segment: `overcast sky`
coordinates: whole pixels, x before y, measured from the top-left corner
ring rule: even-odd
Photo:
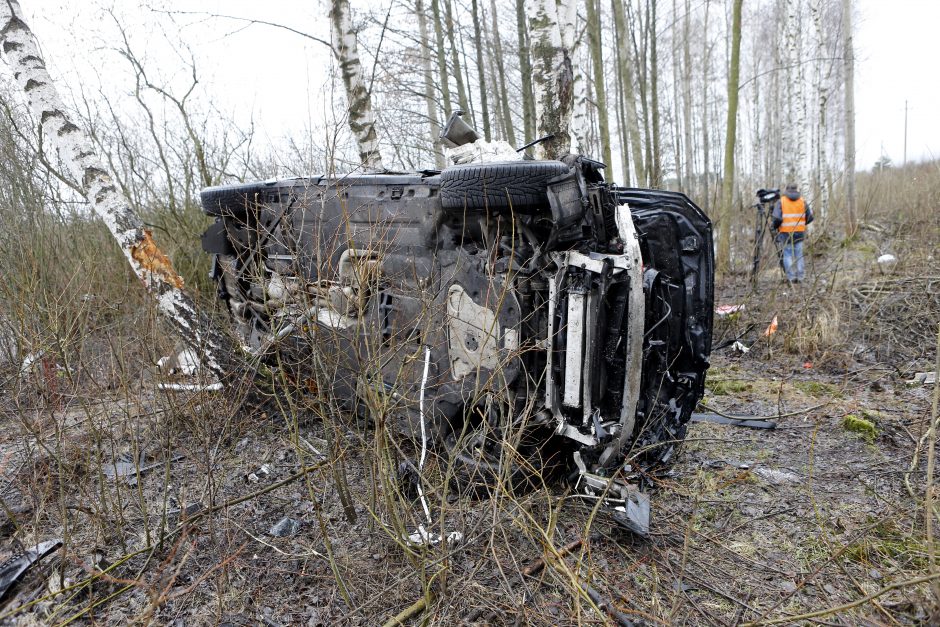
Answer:
[[[903,160],[905,100],[908,105],[907,159],[918,160],[940,155],[940,82],[937,77],[937,26],[940,22],[940,0],[856,0],[857,97],[857,165],[866,170],[884,153],[898,164]],[[197,56],[212,60],[200,63],[201,80],[216,94],[231,94],[231,102],[217,102],[223,111],[253,118],[257,129],[276,143],[283,134],[331,113],[315,90],[290,90],[286,84],[327,85],[327,48],[291,34],[254,27],[242,32],[236,22],[220,33],[216,21],[210,31],[196,17],[179,16],[183,40],[191,43]],[[126,64],[103,50],[114,43],[102,39],[102,13],[81,2],[54,0],[21,0],[29,21],[39,37],[54,75],[75,90],[79,68],[85,59],[93,59],[94,69],[106,83],[109,76],[124,77],[124,85],[133,85]],[[176,6],[287,23],[327,39],[329,35],[322,3],[312,0],[259,2],[246,0],[167,0]],[[141,56],[162,59],[186,52],[167,50],[161,33],[137,32],[132,44]],[[124,22],[134,20],[137,3],[127,0],[114,3]],[[183,64],[157,62],[171,72]],[[114,33],[110,23],[105,32]]]

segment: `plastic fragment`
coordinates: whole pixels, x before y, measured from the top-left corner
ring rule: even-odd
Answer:
[[[14,555],[0,565],[0,599],[4,598],[10,589],[32,565],[62,546],[62,540],[56,539],[39,543],[36,546]]]

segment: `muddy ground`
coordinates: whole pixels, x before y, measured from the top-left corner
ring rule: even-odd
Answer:
[[[606,624],[618,617],[636,624],[929,624],[938,619],[928,583],[918,582],[930,573],[924,519],[926,438],[933,387],[905,382],[932,364],[933,350],[917,335],[916,346],[872,343],[865,316],[872,280],[862,274],[833,285],[829,266],[817,265],[813,280],[799,287],[782,284],[771,268],[754,291],[743,274],[719,287],[718,304],[746,303],[746,310],[716,323],[715,347],[737,338],[750,349],[745,355],[728,346],[715,350],[702,411],[770,418],[777,426],[771,430],[695,422],[670,469],[654,477],[652,535],[644,540],[624,531],[556,481],[523,495],[473,499],[449,493],[433,480],[439,459],[431,458],[428,488],[436,532],[460,531],[463,541],[415,549],[402,540],[401,532],[415,529],[421,509],[394,487],[394,460],[415,453],[412,442],[385,442],[374,428],[305,400],[296,405],[246,404],[237,393],[159,393],[150,367],[142,367],[126,387],[81,393],[68,386],[52,362],[23,377],[14,371],[4,382],[0,469],[5,481],[0,545],[8,555],[55,537],[63,547],[33,567],[3,600],[0,620],[9,623],[236,625],[381,624],[411,607],[407,624]],[[130,479],[107,474],[133,466]],[[778,332],[762,335],[775,315]]]

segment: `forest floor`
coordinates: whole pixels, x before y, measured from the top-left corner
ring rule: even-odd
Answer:
[[[651,537],[637,538],[578,500],[557,482],[526,494],[477,499],[430,494],[439,532],[461,531],[463,541],[420,548],[409,547],[393,528],[413,528],[418,516],[390,496],[375,431],[340,417],[324,420],[317,406],[292,407],[291,417],[250,411],[227,394],[158,392],[146,369],[127,387],[84,394],[68,387],[50,393],[47,367],[37,370],[38,395],[7,386],[0,439],[3,517],[0,544],[9,554],[56,537],[64,546],[29,570],[4,598],[0,621],[41,624],[150,622],[185,625],[286,625],[381,624],[411,607],[406,624],[607,624],[614,613],[637,624],[936,624],[937,606],[929,584],[931,552],[925,534],[926,431],[930,421],[933,386],[907,383],[917,371],[932,370],[940,298],[914,262],[886,278],[873,273],[872,241],[881,250],[886,226],[881,226],[846,246],[819,244],[810,262],[810,280],[799,286],[784,285],[774,269],[766,269],[755,291],[744,274],[727,278],[716,288],[716,304],[746,304],[744,311],[716,322],[715,347],[739,336],[748,353],[725,347],[714,352],[702,410],[772,419],[775,430],[693,422],[669,472],[655,479]],[[123,461],[142,471],[128,478],[107,476]],[[940,253],[929,235],[921,258]],[[775,316],[780,326],[769,338],[762,333]]]

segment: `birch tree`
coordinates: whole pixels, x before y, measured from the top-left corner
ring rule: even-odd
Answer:
[[[164,315],[186,344],[200,355],[203,366],[219,377],[229,374],[236,362],[233,344],[213,326],[184,290],[184,282],[125,198],[119,191],[106,167],[98,158],[93,145],[83,131],[73,122],[46,68],[37,40],[23,18],[19,3],[15,0],[0,3],[0,46],[18,85],[26,97],[32,114],[39,122],[43,137],[53,143],[60,157],[79,186],[94,213],[101,219],[119,246],[135,274],[154,298],[159,312]]]
[[[416,0],[415,10],[417,14],[421,44],[421,57],[423,73],[426,105],[431,135],[431,140],[434,146],[435,164],[438,169],[443,168],[445,164],[443,153],[439,146],[439,137],[441,130],[437,105],[434,98],[434,90],[432,74],[432,66],[430,56],[430,44],[426,17],[424,9],[423,0]]]
[[[728,103],[723,173],[718,258],[718,271],[725,272],[730,271],[730,226],[734,193],[735,167],[734,154],[735,150],[738,100],[740,60],[741,28],[742,0],[734,0],[733,6],[731,55],[728,75],[727,94]]]
[[[440,0],[431,0],[431,6],[434,22],[436,49],[436,55],[440,79],[439,83],[441,90],[443,102],[443,107],[445,118],[449,118],[451,114],[452,108],[451,97],[449,85],[449,77],[446,58],[443,31],[443,22],[440,7]]]
[[[844,169],[846,196],[846,209],[845,232],[848,238],[855,234],[857,226],[855,171],[855,115],[854,92],[854,56],[852,14],[852,0],[843,0],[842,4],[843,38],[843,64],[845,77],[844,94],[845,133],[844,158]]]
[[[609,168],[612,164],[612,153],[610,139],[610,130],[607,106],[606,90],[604,79],[603,46],[601,24],[599,7],[596,0],[586,0],[587,31],[593,72],[595,99],[600,133],[601,155],[604,162]]]
[[[503,55],[502,41],[499,28],[496,0],[491,0],[491,11],[493,47],[499,90],[499,98],[501,107],[506,139],[510,145],[516,146],[516,140],[509,102],[509,94],[505,74],[505,65]]]
[[[533,86],[536,117],[536,136],[552,135],[552,138],[539,144],[536,149],[536,158],[551,159],[566,155],[570,149],[570,128],[573,99],[573,75],[569,51],[563,46],[561,28],[559,22],[559,7],[554,0],[526,0],[526,12],[529,17],[529,26],[531,42]]]
[[[612,0],[615,26],[619,35],[617,39],[617,61],[622,79],[624,115],[634,169],[638,179],[643,176],[645,169],[642,148],[634,85],[633,62],[631,52],[630,36],[628,32],[623,0]]]
[[[535,114],[531,72],[531,62],[529,54],[529,40],[525,7],[525,0],[515,0],[517,24],[518,52],[518,59],[520,71],[521,93],[522,98],[524,134],[523,143],[527,143],[535,138]]]
[[[570,140],[569,151],[575,153],[585,152],[587,148],[587,138],[590,124],[588,110],[589,97],[584,69],[585,61],[582,47],[579,40],[577,12],[578,2],[570,0],[560,2],[556,0],[563,49],[568,51],[571,62],[572,74],[571,78],[572,106],[571,122],[569,126]]]
[[[481,31],[481,24],[480,13],[478,5],[478,0],[471,0],[472,14],[472,18],[474,30],[474,40],[479,87],[482,122],[484,134],[484,138],[488,143],[492,138],[487,92],[488,91],[485,73],[485,68],[483,60],[483,39]]]
[[[377,136],[375,115],[372,108],[371,95],[366,85],[358,52],[357,35],[352,23],[348,0],[332,0],[330,15],[333,51],[339,64],[347,96],[348,124],[357,143],[361,162],[365,167],[380,170],[384,169]]]

